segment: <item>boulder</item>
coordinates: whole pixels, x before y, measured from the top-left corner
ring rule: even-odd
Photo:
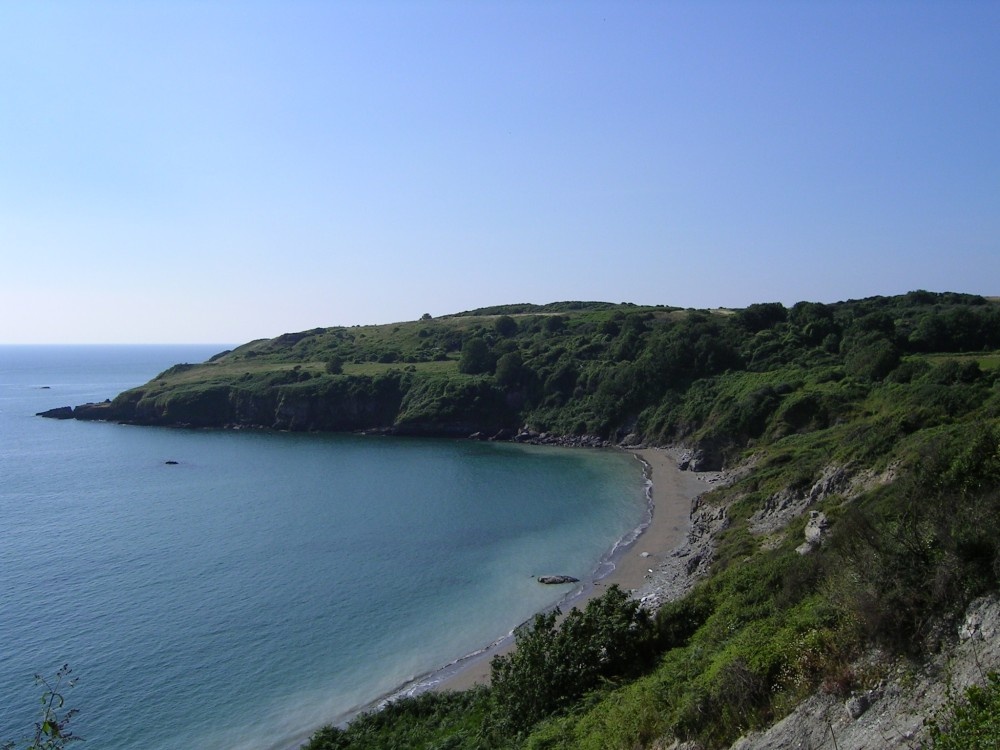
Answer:
[[[829,527],[829,523],[824,513],[815,510],[810,512],[810,516],[804,531],[805,537],[805,542],[795,549],[801,555],[808,554],[820,546]]]
[[[537,578],[538,583],[553,585],[551,584],[557,584],[574,583],[580,581],[577,578],[566,575],[544,575]]]

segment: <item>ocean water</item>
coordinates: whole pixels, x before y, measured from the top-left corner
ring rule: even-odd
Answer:
[[[69,663],[79,681],[66,698],[80,712],[71,726],[93,747],[104,750],[206,748],[259,750],[294,748],[322,723],[337,722],[413,680],[433,683],[436,670],[498,638],[565,595],[568,588],[539,586],[533,577],[550,572],[589,579],[614,545],[644,521],[646,485],[638,462],[622,453],[441,440],[155,428],[41,419],[37,411],[112,397],[178,362],[202,362],[224,346],[42,347],[0,347],[0,741],[24,737],[37,717],[39,693],[31,677]]]

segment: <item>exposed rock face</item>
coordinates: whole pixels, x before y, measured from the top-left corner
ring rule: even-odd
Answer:
[[[721,450],[717,446],[707,443],[683,453],[678,461],[678,469],[683,470],[689,470],[695,472],[709,472],[722,470],[724,462],[724,457]]]
[[[820,546],[825,535],[829,527],[829,523],[825,514],[819,511],[810,511],[810,517],[805,528],[805,542],[795,549],[801,555],[808,554]]]
[[[89,403],[78,406],[73,409],[73,415],[75,419],[82,420],[112,420],[117,419],[117,414],[111,401],[107,400],[100,403]]]
[[[783,528],[793,519],[801,515],[812,505],[834,494],[839,494],[852,499],[861,489],[859,480],[845,468],[836,466],[828,466],[824,470],[819,479],[807,489],[786,488],[776,493],[767,500],[763,507],[752,515],[749,520],[749,526],[752,533],[759,535],[771,533]]]
[[[689,528],[686,540],[669,554],[648,578],[648,582],[637,594],[644,607],[654,610],[669,601],[682,597],[692,589],[697,581],[708,572],[713,558],[717,536],[729,526],[730,521],[725,507],[709,503],[710,494],[704,493],[692,499]]]
[[[809,698],[783,719],[767,730],[746,735],[732,746],[730,750],[791,750],[801,748],[837,748],[841,750],[867,750],[871,748],[889,748],[910,749],[924,746],[927,738],[925,719],[933,716],[946,702],[949,691],[959,694],[972,684],[982,684],[985,674],[1000,667],[1000,601],[995,594],[976,600],[971,604],[951,646],[928,663],[916,669],[903,663],[888,677],[875,686],[844,699],[833,695],[818,693]]]

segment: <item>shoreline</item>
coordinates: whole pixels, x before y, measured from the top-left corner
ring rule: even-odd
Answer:
[[[694,498],[712,488],[705,475],[680,470],[677,465],[682,451],[674,448],[638,448],[626,450],[643,464],[648,506],[647,515],[633,535],[620,540],[607,559],[601,561],[591,578],[566,595],[557,605],[564,612],[575,607],[579,608],[600,595],[611,585],[616,585],[634,597],[643,601],[658,588],[653,574],[686,539],[690,523],[690,512]],[[509,652],[514,646],[513,632],[476,651],[401,689],[385,700],[429,691],[460,691],[489,683],[491,661],[494,656]]]
[[[685,451],[679,447],[662,448],[633,448],[624,450],[641,463],[646,485],[647,512],[641,524],[628,535],[617,542],[614,548],[600,561],[590,577],[580,582],[554,606],[565,612],[575,607],[580,608],[615,584],[637,599],[657,605],[676,596],[677,592],[658,575],[667,565],[669,560],[687,542],[692,523],[692,510],[695,498],[713,489],[720,476],[719,472],[698,473],[679,469],[678,463]],[[428,692],[458,692],[489,684],[492,658],[513,650],[515,640],[513,630],[480,649],[402,685],[365,705],[349,711],[336,725],[343,726],[360,713],[380,708],[397,699],[416,696]],[[313,734],[312,730],[297,738],[295,744],[283,746],[282,750],[297,750]]]

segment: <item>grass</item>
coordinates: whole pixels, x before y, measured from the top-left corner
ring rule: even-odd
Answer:
[[[926,360],[932,364],[936,365],[948,360],[953,360],[963,363],[971,361],[977,362],[980,368],[984,371],[996,370],[1000,369],[1000,352],[993,352],[989,353],[970,353],[956,354],[938,353],[923,355]]]

